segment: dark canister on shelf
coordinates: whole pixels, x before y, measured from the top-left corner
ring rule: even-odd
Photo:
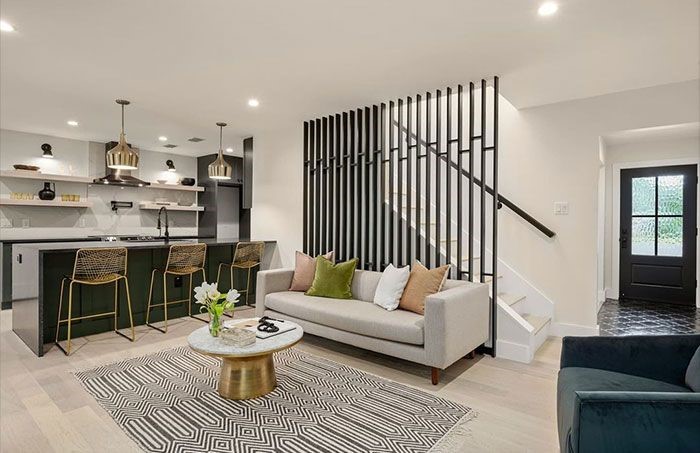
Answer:
[[[38,195],[41,200],[47,200],[45,201],[54,200],[56,194],[55,193],[55,184],[53,183],[48,182],[44,182],[44,188],[38,192]],[[52,187],[52,183],[53,185],[53,190]]]

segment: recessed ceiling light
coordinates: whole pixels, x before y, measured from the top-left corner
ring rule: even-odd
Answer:
[[[70,120],[66,123],[70,126],[76,127],[80,124],[76,121],[74,120]]]
[[[229,147],[224,150],[229,153],[232,153],[234,151],[233,148]]]
[[[544,3],[540,6],[538,10],[538,14],[541,16],[549,16],[557,12],[558,8],[558,7],[557,3],[549,1]]]
[[[158,139],[159,141],[164,142],[168,140],[169,139],[165,136],[159,136]]]
[[[251,107],[255,107],[259,106],[259,102],[257,99],[253,98],[252,98],[248,100],[248,105]]]
[[[0,20],[0,31],[5,32],[11,32],[15,31],[15,29],[13,25],[9,23],[4,20]]]

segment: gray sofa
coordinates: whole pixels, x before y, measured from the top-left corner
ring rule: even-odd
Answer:
[[[489,335],[489,297],[487,285],[447,279],[440,292],[426,298],[425,316],[399,309],[388,311],[372,303],[381,272],[356,270],[352,285],[353,299],[335,299],[307,296],[301,292],[288,291],[294,274],[292,269],[278,269],[258,272],[257,278],[256,315],[285,319],[298,323],[307,333],[432,367],[432,384],[438,384],[439,372],[466,355],[473,355],[473,351],[487,340]]]

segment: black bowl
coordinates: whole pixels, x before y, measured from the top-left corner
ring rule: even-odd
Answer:
[[[181,180],[181,184],[187,186],[194,186],[195,182],[195,179],[193,178],[182,178]]]

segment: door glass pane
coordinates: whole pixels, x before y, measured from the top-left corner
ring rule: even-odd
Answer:
[[[655,228],[655,218],[632,218],[632,254],[637,255],[655,255],[655,245],[654,247],[656,233]]]
[[[667,217],[658,219],[658,256],[682,256],[683,238],[683,217]]]
[[[632,178],[632,215],[655,215],[655,190],[656,178],[652,177]]]
[[[684,175],[674,175],[672,176],[660,176],[658,179],[658,215],[683,215],[683,185]]]

